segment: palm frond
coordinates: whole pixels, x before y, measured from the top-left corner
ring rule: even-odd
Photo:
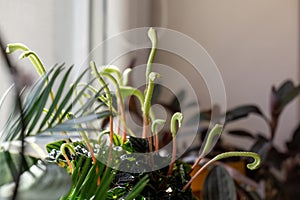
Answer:
[[[29,91],[25,91],[21,94],[24,99],[23,108],[24,118],[24,122],[26,129],[26,135],[31,136],[39,134],[44,132],[55,131],[65,132],[82,130],[80,131],[94,131],[96,130],[85,125],[88,123],[108,116],[111,114],[103,108],[105,106],[98,98],[103,89],[101,89],[93,96],[86,100],[85,93],[88,93],[88,86],[86,86],[77,91],[78,87],[88,69],[83,72],[74,82],[70,87],[67,87],[67,83],[70,78],[70,76],[73,66],[67,69],[62,65],[54,67],[41,78]],[[1,137],[1,142],[15,140],[19,140],[21,128],[19,114],[13,110],[4,127]],[[57,91],[52,99],[51,97],[51,93],[57,87]],[[95,80],[93,79],[88,85],[90,84]],[[99,110],[94,110],[95,106]],[[76,95],[74,95],[76,90]]]

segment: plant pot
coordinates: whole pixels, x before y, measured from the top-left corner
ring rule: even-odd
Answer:
[[[208,176],[209,170],[207,167],[206,169],[204,169],[202,173],[193,181],[191,186],[193,194],[198,198],[201,200],[201,193],[207,174]],[[246,169],[245,162],[243,161],[237,161],[233,162],[229,162],[225,164],[228,165],[233,168],[240,172],[241,174],[245,174],[246,173]],[[197,165],[193,171],[192,171],[190,175],[193,176],[200,168],[199,164],[198,167]]]

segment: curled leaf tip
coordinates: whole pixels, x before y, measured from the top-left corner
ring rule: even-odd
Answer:
[[[125,69],[123,73],[123,77],[121,78],[123,78],[122,83],[123,85],[127,85],[128,83],[129,75],[132,70],[131,68],[126,68],[128,69]]]
[[[61,151],[63,155],[67,155],[66,149],[68,149],[69,152],[73,155],[77,154],[76,153],[73,146],[72,145],[68,143],[65,143],[61,145],[60,150]]]
[[[152,27],[150,28],[149,28],[148,32],[148,36],[152,43],[155,44],[156,44],[157,36],[155,29]]]
[[[170,129],[173,137],[175,137],[177,132],[176,129],[176,122],[178,122],[178,127],[180,128],[182,125],[183,117],[182,113],[178,112],[177,112],[174,114],[173,115],[171,119],[171,125]]]
[[[251,170],[255,170],[256,169],[260,166],[261,162],[261,160],[260,156],[256,153],[252,152],[233,151],[231,152],[226,152],[218,155],[213,159],[211,160],[215,161],[226,158],[233,157],[250,157],[254,159],[255,160],[251,163],[247,164],[247,168]]]
[[[159,125],[164,125],[166,121],[167,120],[159,119],[155,119],[152,124],[151,126],[151,130],[153,133],[156,132],[158,124]]]
[[[250,156],[255,160],[251,163],[247,164],[247,168],[251,170],[255,170],[255,169],[259,168],[259,167],[261,164],[261,159],[259,155],[257,153],[249,152],[249,156]]]
[[[23,44],[19,43],[10,43],[12,44],[8,44],[6,48],[6,53],[9,54],[14,52],[18,50],[22,50],[25,51],[29,50],[29,48]]]
[[[194,175],[189,181],[183,188],[182,191],[185,191],[189,186],[202,171],[210,165],[219,160],[231,157],[250,157],[254,159],[255,160],[251,163],[247,164],[247,168],[251,169],[249,170],[254,170],[258,168],[259,167],[261,163],[261,159],[259,155],[257,153],[251,152],[233,151],[231,152],[227,152],[219,154],[202,166]]]
[[[8,54],[12,53],[13,51],[11,47],[9,46],[11,45],[7,45],[5,52]]]

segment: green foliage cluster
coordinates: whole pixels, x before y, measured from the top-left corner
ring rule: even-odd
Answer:
[[[67,86],[70,80],[73,67],[66,68],[62,65],[57,65],[47,71],[37,54],[22,44],[10,44],[7,48],[7,53],[22,51],[20,58],[29,58],[41,77],[31,88],[21,88],[16,85],[18,105],[13,110],[0,134],[0,158],[3,164],[0,165],[0,176],[5,178],[0,181],[0,199],[142,199],[194,199],[190,186],[191,183],[202,170],[219,160],[234,156],[250,157],[254,159],[253,163],[247,165],[251,169],[255,169],[259,166],[260,158],[256,153],[248,152],[227,152],[218,155],[204,165],[193,178],[189,175],[191,171],[211,150],[215,144],[211,138],[217,135],[221,135],[222,126],[216,124],[203,144],[205,152],[201,154],[193,167],[177,159],[176,146],[176,134],[183,121],[183,115],[179,112],[175,112],[169,125],[172,138],[173,153],[166,159],[158,153],[159,142],[158,138],[157,127],[166,123],[164,120],[156,118],[151,108],[151,101],[155,87],[155,81],[160,75],[152,70],[152,64],[156,49],[157,41],[155,29],[150,28],[148,35],[152,43],[152,47],[147,64],[146,75],[146,89],[142,91],[128,85],[128,76],[131,71],[127,69],[122,72],[117,68],[111,66],[99,67],[94,62],[90,62],[90,67],[81,73],[71,85]],[[139,101],[143,122],[143,129],[142,138],[137,138],[127,125],[124,106],[126,97],[135,96]],[[41,153],[40,148],[31,139],[42,139],[51,141],[46,147],[48,154],[45,159],[36,158],[27,151],[30,147],[36,152]],[[130,156],[134,153],[145,153],[152,152],[148,159],[137,160]],[[153,170],[153,163],[166,162],[163,169]],[[93,75],[87,84],[83,82],[84,76],[89,73]],[[79,140],[69,139],[75,132],[80,135]],[[105,128],[99,128],[99,122],[109,121]],[[109,84],[113,85],[116,89],[115,93],[111,92]],[[97,134],[96,139],[89,136],[90,132]],[[14,73],[14,80],[18,80],[18,73]],[[116,153],[117,149],[121,149],[120,154]],[[155,136],[150,138],[150,132]]]

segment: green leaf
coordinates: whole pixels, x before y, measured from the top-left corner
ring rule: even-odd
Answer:
[[[132,95],[137,97],[138,98],[141,105],[145,104],[144,103],[144,96],[141,91],[135,88],[128,86],[120,86],[121,95],[123,99],[124,99],[129,96],[133,96]]]
[[[87,183],[89,171],[92,170],[94,170],[94,168],[92,169],[92,159],[90,158],[86,158],[82,156],[81,156],[76,167],[72,176],[73,184],[72,183],[72,188],[69,193],[63,198],[66,199],[75,199],[82,193],[82,189],[84,186],[83,182],[84,183],[88,184]],[[89,184],[96,184],[95,182],[89,181]],[[92,195],[86,194],[87,195],[91,196]]]
[[[104,175],[101,180],[101,187],[99,187],[95,195],[95,199],[105,199],[107,195],[107,191],[108,191],[111,184],[114,178],[115,174],[115,172],[109,168],[107,168],[107,169],[104,174]]]
[[[67,93],[62,100],[60,104],[56,110],[55,114],[51,121],[50,122],[50,127],[53,126],[54,122],[59,118],[59,122],[62,122],[65,117],[70,111],[74,106],[74,104],[72,101],[69,105],[66,110],[65,108],[70,100],[72,99],[71,97],[76,88],[77,84],[79,84],[80,81],[83,77],[86,72],[85,70],[77,79],[72,85]],[[61,112],[64,110],[64,113]]]
[[[27,131],[27,135],[30,135],[33,130],[40,119],[43,112],[43,108],[45,107],[47,102],[50,97],[50,94],[52,90],[54,84],[60,73],[63,69],[62,67],[58,68],[53,75],[53,76],[41,94],[41,95],[38,99],[36,106],[31,109],[34,109],[35,111],[35,115]]]
[[[123,139],[120,135],[113,133],[113,142],[115,146],[122,146],[123,144]],[[109,135],[110,133],[110,131],[105,131],[104,133],[105,135]]]
[[[102,111],[102,112],[76,118],[68,120],[55,126],[55,127],[44,130],[44,131],[51,132],[63,132],[90,131],[96,131],[99,129],[86,127],[81,127],[80,125],[88,122],[92,122],[99,119],[107,117],[111,115],[111,112],[109,111]]]
[[[97,165],[91,165],[90,169],[85,178],[85,179],[80,188],[81,190],[80,194],[78,197],[78,199],[89,199],[94,195],[96,190],[97,190],[97,180],[100,176],[99,173],[96,172]]]
[[[125,198],[125,200],[132,200],[138,196],[143,190],[148,183],[149,181],[147,174],[146,176],[145,176],[136,184],[132,190]]]
[[[202,194],[202,198],[206,200],[220,200],[218,199],[227,200],[236,200],[236,190],[235,185],[233,180],[224,167],[223,167],[219,165],[212,169],[206,178],[203,187]]]
[[[127,189],[124,187],[116,186],[118,187],[115,187],[107,191],[107,199],[112,200],[119,199],[127,193]]]
[[[65,88],[65,85],[69,76],[70,73],[73,67],[70,67],[65,74],[63,78],[55,95],[55,97],[49,109],[48,108],[48,112],[41,123],[39,130],[43,129],[42,128],[46,123],[52,115],[55,110],[60,99]]]

